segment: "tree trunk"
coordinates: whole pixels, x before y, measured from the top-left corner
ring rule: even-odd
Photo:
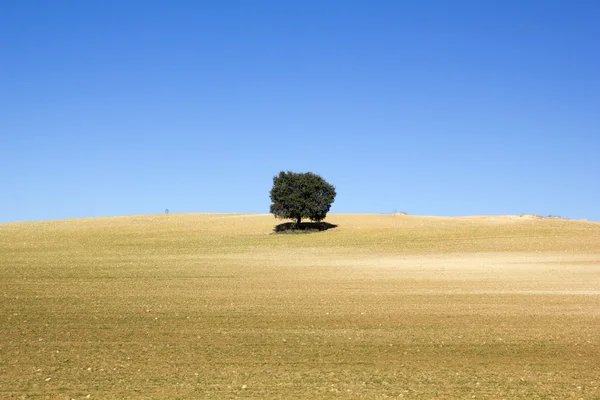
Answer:
[[[301,221],[301,217],[297,217],[297,219],[296,223],[299,228]]]

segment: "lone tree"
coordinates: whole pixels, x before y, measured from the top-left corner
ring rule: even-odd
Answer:
[[[272,203],[270,207],[270,212],[278,218],[287,219],[294,219],[299,227],[302,218],[307,218],[315,222],[323,221],[335,198],[336,194],[334,186],[325,181],[322,177],[311,172],[303,173],[287,172],[281,171],[278,175],[273,178],[273,187],[270,192],[270,196]]]

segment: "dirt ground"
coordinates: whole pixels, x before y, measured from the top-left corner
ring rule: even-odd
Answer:
[[[0,398],[77,399],[311,398],[482,399],[600,399],[600,224],[580,221],[553,220],[511,216],[450,218],[391,215],[332,215],[326,220],[338,227],[313,234],[272,235],[277,220],[267,215],[170,214],[166,215],[0,224]]]

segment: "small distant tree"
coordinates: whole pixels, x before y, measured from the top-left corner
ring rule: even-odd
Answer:
[[[320,222],[325,218],[336,196],[336,192],[334,186],[325,181],[322,177],[311,172],[303,173],[287,172],[281,171],[278,175],[273,178],[273,186],[270,192],[270,196],[272,203],[270,207],[270,211],[276,218],[287,219],[294,219],[299,226],[302,219],[309,219],[315,222]]]

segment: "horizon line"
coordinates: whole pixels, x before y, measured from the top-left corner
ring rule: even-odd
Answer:
[[[436,215],[412,214],[403,212],[373,213],[329,213],[328,216],[333,216],[338,215],[342,216],[357,215],[362,215],[366,216],[371,215],[384,215],[400,217],[440,218],[471,218],[508,217],[528,219],[548,219],[585,222],[600,223],[600,221],[591,220],[583,218],[577,219],[552,215],[544,216],[533,213],[511,214],[480,214],[458,215]],[[119,215],[103,215],[76,217],[68,218],[10,221],[0,222],[0,225],[37,223],[52,222],[62,222],[95,219],[128,218],[143,217],[154,217],[161,216],[165,217],[177,215],[209,215],[254,216],[271,216],[271,213],[256,213],[234,212],[192,212],[166,213],[139,214]]]

